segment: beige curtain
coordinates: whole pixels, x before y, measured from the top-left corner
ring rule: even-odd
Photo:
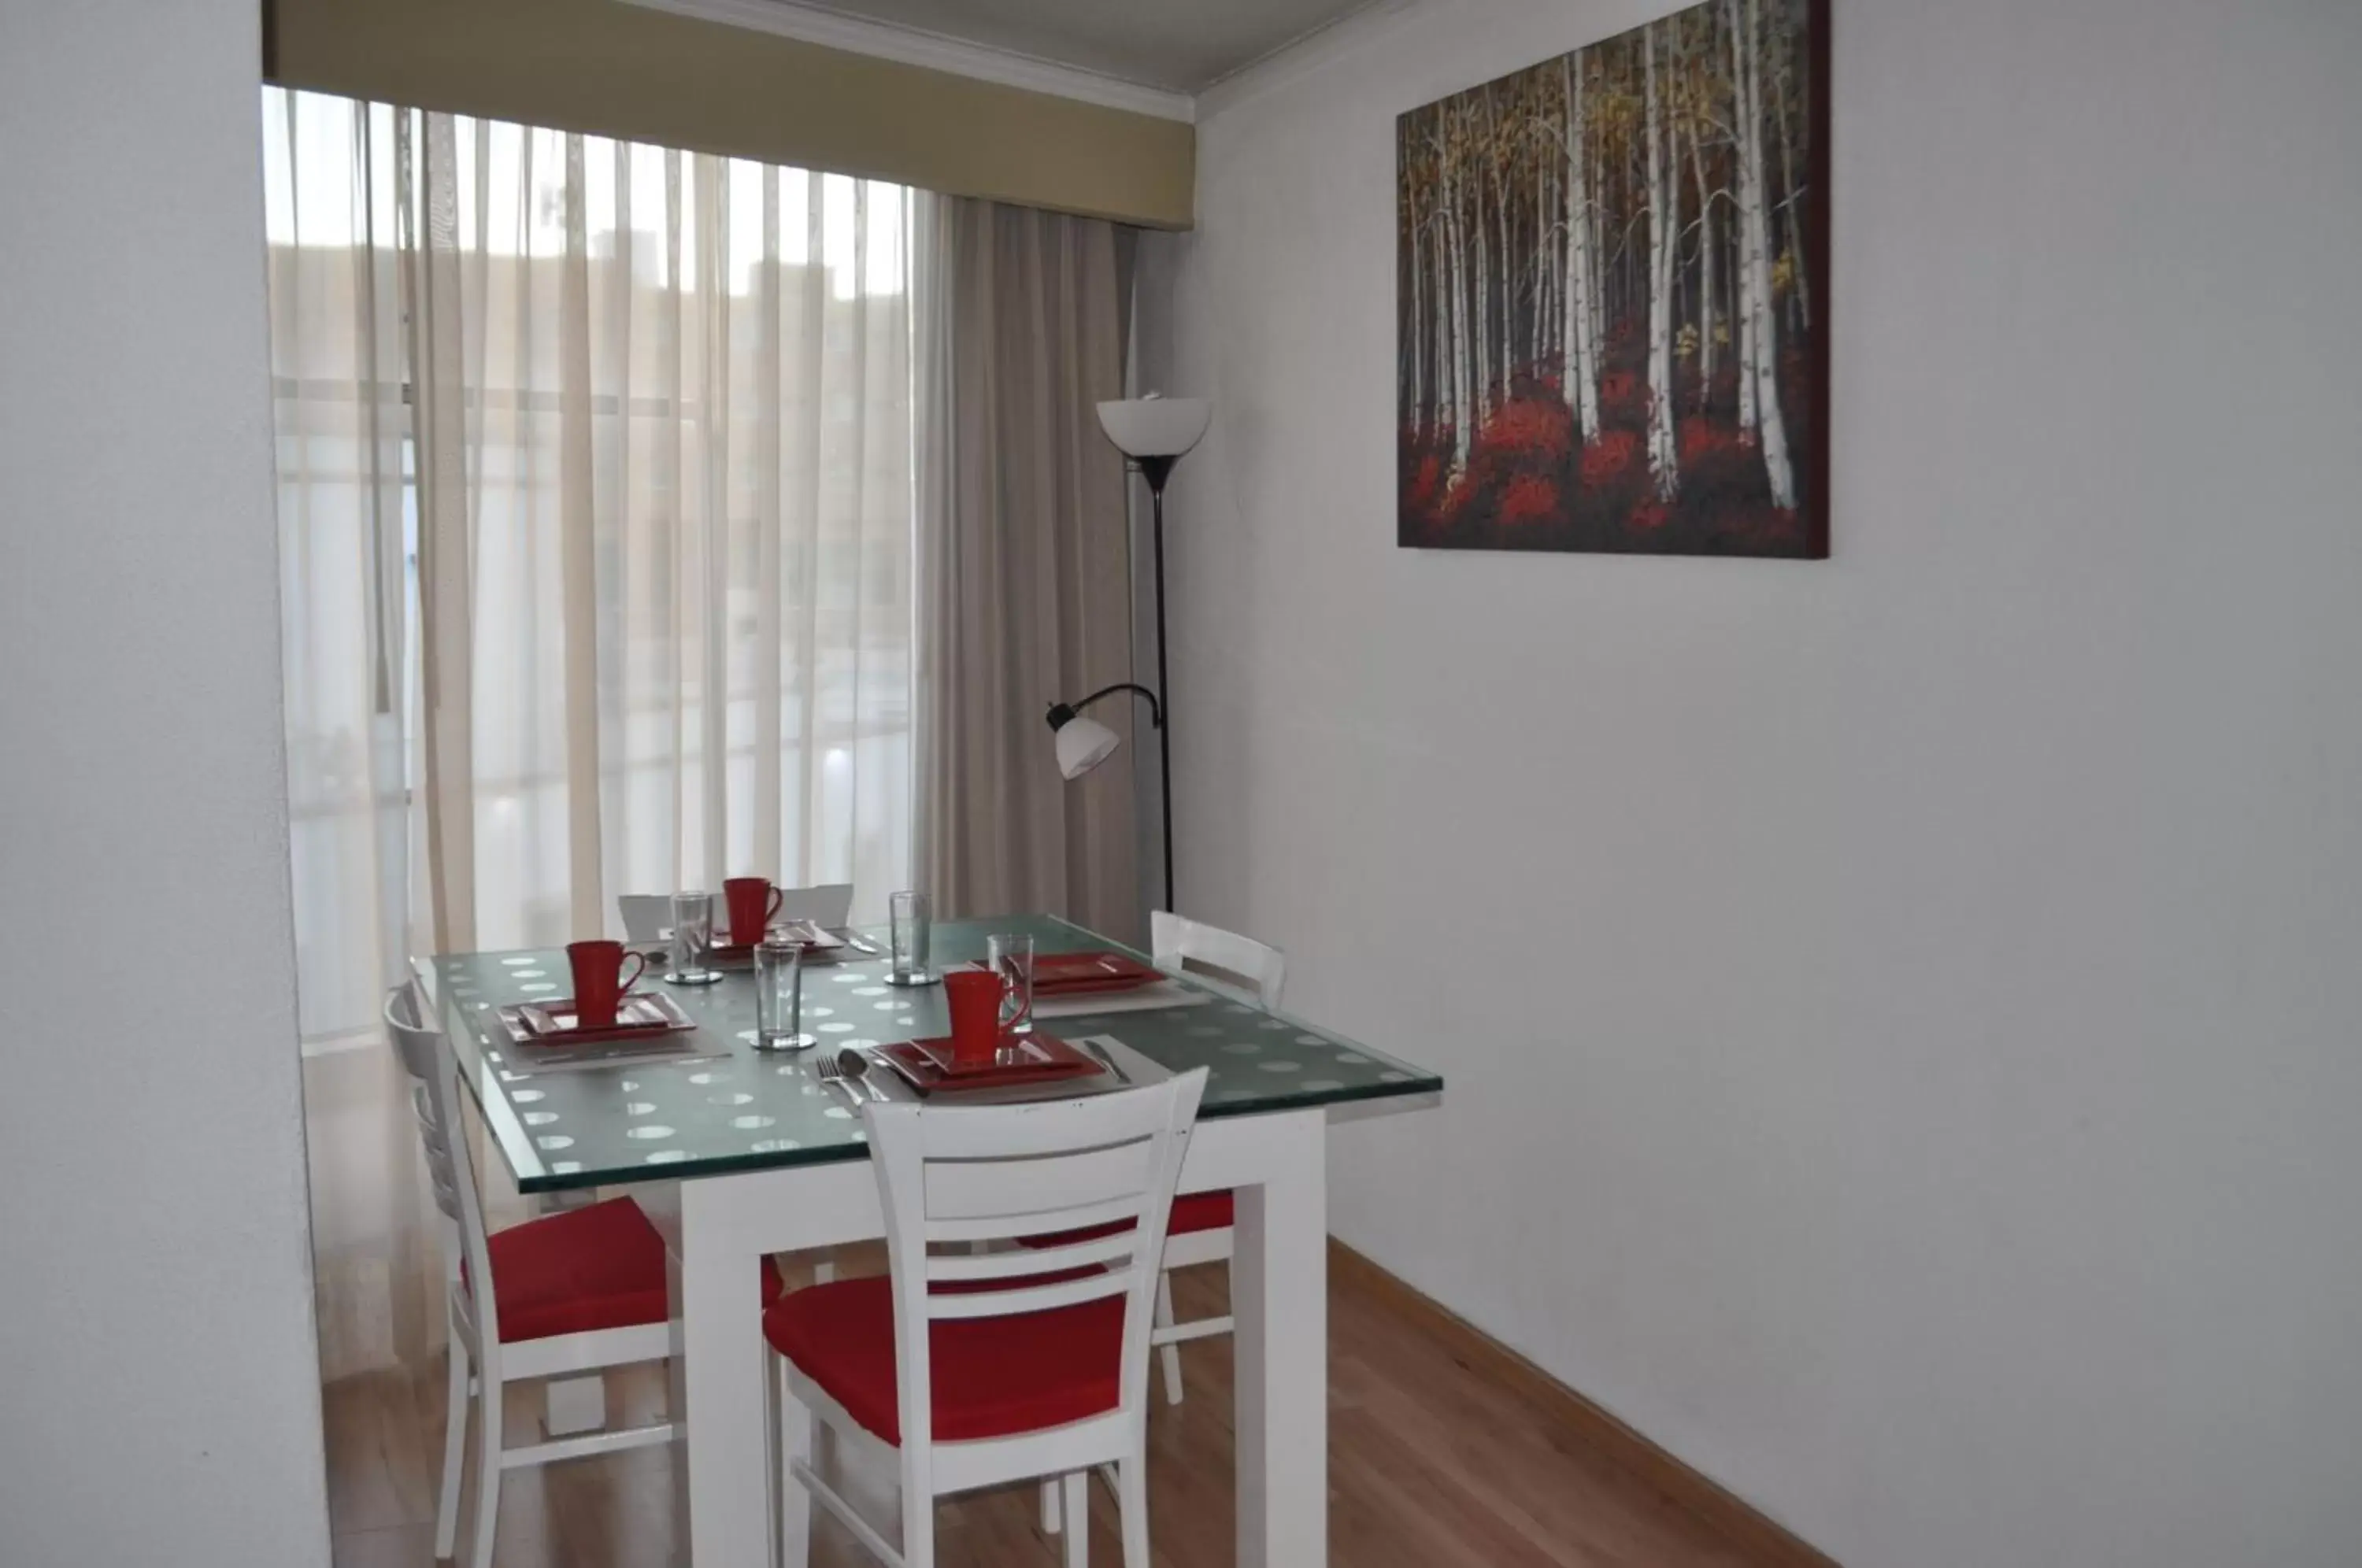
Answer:
[[[882,918],[887,894],[911,882],[914,618],[909,192],[876,182],[271,88],[263,105],[293,876],[326,1367],[331,1375],[423,1357],[438,1330],[408,1105],[379,1038],[379,1000],[417,952],[548,944],[618,928],[614,895],[705,885],[751,870],[790,883],[852,881],[857,918]]]
[[[399,1073],[388,1052],[323,1049],[374,1042],[380,988],[405,967],[423,891],[412,849],[423,834],[409,791],[416,692],[416,607],[408,575],[413,518],[400,264],[394,245],[393,111],[272,95],[264,102],[271,240],[268,256],[277,437],[285,711],[305,1069],[304,1088],[322,1372],[330,1380],[403,1362],[416,1366],[439,1341],[442,1320],[422,1175]]]
[[[1050,703],[1131,678],[1131,618],[1123,459],[1098,428],[1096,403],[1122,395],[1128,301],[1129,237],[1111,224],[967,199],[935,199],[921,220],[920,473],[922,778],[919,836],[922,878],[947,916],[1046,909],[1124,938],[1142,925],[1133,828],[1133,698],[1109,699],[1091,711],[1128,742],[1109,762],[1073,784],[1060,778],[1043,713]]]

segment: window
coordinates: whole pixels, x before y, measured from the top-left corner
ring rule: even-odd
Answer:
[[[666,890],[752,870],[789,882],[853,880],[862,915],[908,879],[913,614],[908,193],[896,186],[541,129],[267,89],[264,112],[297,919],[307,1038],[369,1030],[380,988],[466,919],[473,947],[554,945],[612,916],[617,892]],[[429,688],[447,723],[427,745]]]

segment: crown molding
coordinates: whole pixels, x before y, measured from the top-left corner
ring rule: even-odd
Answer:
[[[625,0],[631,4],[687,17],[766,32],[808,43],[1187,124],[1196,119],[1195,99],[1190,95],[1029,55],[785,0]]]
[[[1374,0],[1324,24],[1204,86],[1195,96],[1196,119],[1199,121],[1297,83],[1341,55],[1347,54],[1391,32],[1419,8],[1418,0]]]

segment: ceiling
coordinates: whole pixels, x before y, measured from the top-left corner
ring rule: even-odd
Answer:
[[[1032,57],[1174,92],[1190,94],[1367,5],[1368,0],[829,0],[822,6],[805,6]]]

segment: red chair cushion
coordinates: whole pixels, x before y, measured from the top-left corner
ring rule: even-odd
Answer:
[[[1228,1190],[1185,1195],[1175,1199],[1168,1224],[1168,1235],[1198,1232],[1233,1228],[1235,1221],[1234,1194]]]
[[[624,1196],[584,1208],[557,1211],[489,1235],[487,1239],[503,1343],[663,1321],[668,1314],[666,1254],[662,1238],[634,1199]],[[783,1284],[774,1264],[764,1259],[761,1287],[766,1306],[778,1298]]]
[[[933,1436],[939,1441],[970,1441],[1043,1430],[1112,1410],[1119,1405],[1124,1299],[1119,1295],[1069,1307],[1010,1317],[938,1320],[931,1326]],[[786,1295],[764,1315],[764,1331],[770,1343],[867,1430],[889,1443],[900,1443],[890,1281],[878,1275],[816,1286]]]

